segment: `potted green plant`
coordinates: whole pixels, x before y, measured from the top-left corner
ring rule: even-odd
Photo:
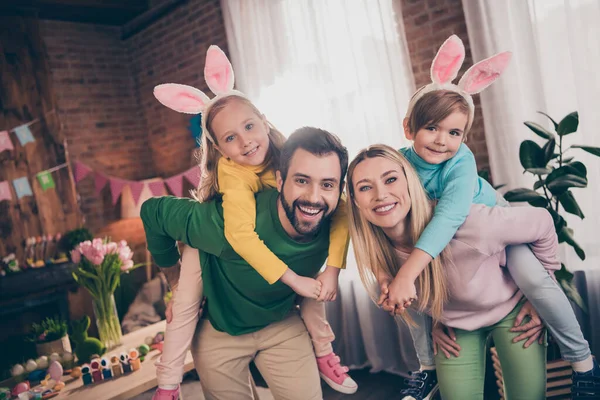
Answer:
[[[51,355],[49,354],[55,353],[62,354],[66,352],[72,352],[68,334],[67,332],[68,326],[66,321],[62,320],[59,317],[45,318],[41,323],[33,323],[31,329],[31,333],[29,337],[30,341],[35,343],[38,356]]]
[[[564,154],[571,149],[580,149],[600,157],[600,148],[581,145],[572,145],[566,148],[563,144],[563,137],[574,133],[578,130],[579,119],[577,111],[570,113],[558,123],[545,113],[539,112],[549,119],[554,127],[554,133],[538,124],[529,121],[524,123],[528,128],[545,141],[543,147],[531,140],[526,140],[521,143],[519,155],[521,164],[525,172],[534,175],[537,179],[532,189],[524,188],[518,188],[507,192],[504,196],[508,202],[527,202],[533,206],[546,208],[553,217],[556,232],[560,243],[565,243],[572,247],[581,260],[585,260],[585,252],[574,239],[574,232],[568,225],[563,215],[569,213],[584,219],[584,214],[579,206],[571,189],[588,187],[587,170],[584,164],[573,157]],[[562,263],[560,271],[556,272],[555,276],[568,297],[587,313],[587,308],[572,282],[573,275]]]

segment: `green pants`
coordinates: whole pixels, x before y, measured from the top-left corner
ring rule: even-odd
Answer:
[[[518,304],[504,319],[493,325],[473,331],[455,329],[457,341],[461,348],[459,357],[446,358],[442,352],[438,352],[436,359],[437,374],[442,398],[446,400],[482,400],[484,395],[485,360],[487,338],[491,333],[501,363],[504,382],[504,391],[506,400],[532,400],[545,399],[546,373],[546,347],[536,342],[526,349],[522,347],[524,342],[512,343],[512,339],[518,335],[509,331],[522,305]]]

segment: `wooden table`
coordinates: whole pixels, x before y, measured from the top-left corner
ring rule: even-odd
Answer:
[[[157,360],[159,356],[159,351],[153,350],[146,356],[144,361],[140,370],[124,375],[116,379],[107,380],[100,383],[95,383],[88,386],[83,386],[83,382],[81,378],[76,379],[66,376],[63,379],[67,386],[53,399],[74,399],[113,400],[127,399],[147,391],[157,386],[156,369],[154,364]],[[119,354],[120,352],[128,350],[133,347],[137,347],[144,343],[145,338],[149,336],[153,337],[157,332],[165,331],[166,325],[165,320],[146,327],[123,336],[122,341],[122,345],[108,352],[107,355]],[[188,351],[185,361],[184,372],[187,372],[193,369],[193,360],[190,352]]]

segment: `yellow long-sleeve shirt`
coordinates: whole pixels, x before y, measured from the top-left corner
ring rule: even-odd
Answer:
[[[232,248],[258,272],[265,280],[271,284],[279,280],[288,268],[263,242],[255,231],[256,211],[256,204],[254,194],[268,187],[276,188],[276,183],[274,171],[263,167],[242,166],[222,157],[218,164],[218,186],[223,198],[223,209],[225,226],[225,236]],[[346,207],[342,198],[333,216],[330,235],[329,255],[327,265],[339,268],[345,268],[349,237],[346,214]]]

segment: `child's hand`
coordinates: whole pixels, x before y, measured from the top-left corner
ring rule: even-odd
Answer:
[[[314,299],[318,298],[321,292],[322,288],[322,283],[315,279],[301,276],[297,276],[294,280],[289,286],[300,296]]]
[[[400,270],[389,286],[389,291],[388,295],[390,303],[394,306],[397,314],[404,312],[406,308],[410,306],[417,298],[416,289],[413,279],[407,278],[402,275]]]
[[[340,269],[332,266],[327,266],[324,272],[318,275],[316,279],[322,283],[321,292],[317,300],[320,301],[335,301],[337,294],[338,282],[338,278]]]
[[[380,294],[379,298],[377,302],[377,305],[381,307],[388,298],[389,292],[389,286],[392,281],[391,277],[387,276],[379,280],[380,290]]]

